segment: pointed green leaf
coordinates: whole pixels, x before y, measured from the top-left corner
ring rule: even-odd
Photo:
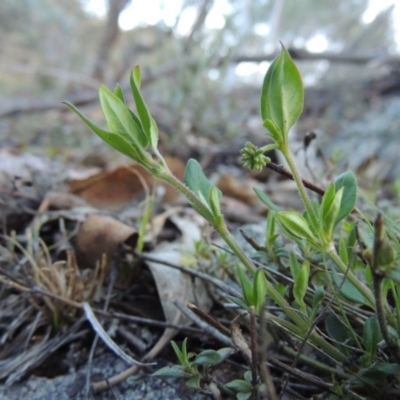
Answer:
[[[339,239],[339,253],[340,257],[344,263],[345,264],[347,265],[349,263],[348,254],[346,246],[346,242],[344,237],[342,235]]]
[[[158,370],[151,375],[154,376],[165,377],[182,378],[188,378],[192,376],[192,375],[184,371],[184,369],[179,365],[174,365],[176,366],[168,367],[164,367]]]
[[[209,203],[213,214],[215,218],[218,218],[222,216],[221,211],[220,201],[221,199],[221,191],[215,186],[211,188],[209,195]]]
[[[400,376],[400,364],[390,363],[377,362],[365,370],[361,371],[360,377],[363,384],[367,383],[372,385],[381,384],[385,381],[388,375],[395,375]]]
[[[254,295],[253,289],[253,285],[249,278],[247,276],[245,272],[238,266],[237,265],[236,271],[237,269],[237,274],[239,278],[239,282],[242,289],[242,293],[244,298],[244,300],[247,306],[254,306],[254,300],[253,293]]]
[[[351,336],[349,330],[345,324],[333,313],[326,315],[325,322],[325,327],[327,332],[330,337],[340,343],[343,343]]]
[[[255,310],[257,315],[259,315],[264,305],[265,301],[265,297],[268,291],[268,286],[264,270],[260,268],[258,268],[254,276],[253,294]]]
[[[200,374],[196,374],[190,379],[185,382],[185,385],[190,388],[195,389],[199,389],[200,387],[200,382],[201,378]]]
[[[304,262],[296,279],[293,288],[293,295],[297,303],[301,308],[304,313],[306,312],[306,306],[304,302],[304,298],[307,292],[309,277],[310,269],[310,265],[307,261]]]
[[[192,363],[192,365],[216,365],[222,362],[223,361],[223,357],[218,352],[214,350],[209,349],[203,351],[197,355],[195,359]]]
[[[217,190],[217,194],[220,200],[222,197],[222,192],[213,185],[207,178],[204,173],[200,164],[194,159],[190,159],[187,164],[184,174],[183,180],[186,186],[190,188],[202,201],[211,211],[211,206],[209,201],[212,188],[214,188]]]
[[[115,133],[109,132],[104,130],[92,121],[85,116],[73,105],[71,103],[65,102],[66,105],[81,118],[83,122],[105,142],[116,150],[125,155],[137,161],[141,159],[143,155],[139,153],[132,143],[124,138]]]
[[[129,142],[133,142],[135,146],[143,150],[147,147],[148,143],[147,139],[140,126],[138,126],[132,117],[131,112],[121,100],[114,93],[109,90],[106,86],[102,85],[99,90],[99,94],[101,106],[106,119],[109,130],[111,132],[119,135]]]
[[[132,70],[130,82],[133,96],[136,106],[139,117],[144,131],[146,135],[148,141],[153,149],[157,149],[158,137],[158,129],[156,123],[152,117],[145,103],[140,91],[141,75],[140,68],[137,66]]]
[[[236,350],[230,347],[226,347],[228,348],[222,348],[217,351],[219,353],[223,360],[224,360],[230,356],[236,353]]]
[[[347,172],[340,175],[335,181],[336,191],[339,191],[343,186],[343,194],[341,200],[340,206],[340,210],[336,218],[335,225],[341,220],[350,214],[354,208],[356,204],[357,198],[357,184],[355,175],[351,172]]]
[[[284,231],[288,235],[294,238],[306,240],[313,244],[317,245],[318,243],[314,235],[310,229],[307,222],[305,218],[297,212],[293,211],[282,211],[277,214],[277,220],[280,226]]]
[[[321,221],[325,235],[327,235],[328,239],[332,240],[333,231],[336,225],[340,221],[336,219],[340,211],[341,203],[344,189],[342,187],[335,193],[331,202],[329,205],[325,204],[324,210],[322,210]],[[334,184],[333,187],[334,189]]]
[[[263,120],[271,120],[278,129],[284,136],[281,140],[286,140],[289,129],[298,119],[302,111],[304,100],[304,90],[300,74],[295,64],[284,46],[282,45],[281,53],[272,63],[269,68],[265,77],[262,90],[261,103],[261,113]]]
[[[369,303],[364,297],[360,291],[359,291],[347,278],[343,284],[342,282],[344,278],[343,274],[339,274],[333,269],[332,274],[333,280],[336,286],[341,288],[340,292],[345,298],[351,302],[360,304],[369,305]]]
[[[231,300],[241,308],[247,311],[249,311],[249,306],[239,298],[238,298],[234,296],[229,296],[227,297]]]
[[[171,346],[172,346],[175,353],[178,359],[182,365],[185,365],[187,360],[185,356],[179,348],[175,341],[172,340],[171,342]],[[185,337],[184,344],[186,340],[186,338]]]
[[[126,101],[125,99],[123,90],[120,84],[117,84],[114,90],[114,94],[126,105]]]
[[[269,198],[264,192],[257,188],[253,188],[253,189],[260,200],[271,210],[275,213],[277,213],[281,211],[281,209],[272,202]]]
[[[371,316],[373,317],[368,318],[364,325],[363,334],[363,340],[366,352],[370,355],[370,361],[375,355],[377,348],[378,344],[381,340],[381,335],[379,327],[378,322],[375,316]]]
[[[250,383],[245,380],[237,379],[238,380],[234,380],[226,384],[227,387],[236,391],[241,392],[250,392],[251,394],[252,387]]]
[[[300,272],[300,266],[296,256],[295,253],[291,252],[290,251],[289,258],[289,265],[292,277],[295,282]]]
[[[328,213],[334,199],[336,191],[335,184],[333,181],[328,187],[325,192],[322,198],[320,209],[320,213],[319,211],[321,221],[327,213]]]

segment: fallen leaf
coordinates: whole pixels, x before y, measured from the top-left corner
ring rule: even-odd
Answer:
[[[130,246],[135,246],[138,238],[138,234],[135,229],[111,217],[102,215],[90,214],[80,228],[76,240],[76,252],[79,268],[93,267],[101,258],[104,253],[108,260],[119,244],[129,242]]]
[[[74,179],[69,182],[69,192],[80,196],[93,206],[102,209],[117,211],[121,210],[129,205],[133,200],[138,199],[144,196],[146,185],[151,185],[154,181],[151,175],[143,168],[137,164],[133,164],[126,166],[120,166],[110,170],[97,173],[83,179]],[[166,157],[165,160],[172,173],[180,179],[182,179],[185,166],[181,160],[171,157]],[[157,184],[165,187],[162,199],[162,203],[172,203],[179,197],[179,193],[172,187],[157,180]]]
[[[182,303],[190,302],[194,302],[202,309],[208,311],[212,305],[212,301],[203,282],[197,279],[193,280],[191,277],[176,269],[171,268],[163,264],[147,261],[149,267],[155,280],[166,320],[171,323],[175,318],[179,310],[175,307],[174,302],[178,300]],[[184,258],[182,250],[186,251],[194,251],[194,242],[202,239],[200,226],[198,221],[176,216],[172,216],[171,220],[179,229],[182,233],[181,241],[177,243],[164,243],[158,246],[151,254],[152,257],[177,265],[181,265]]]

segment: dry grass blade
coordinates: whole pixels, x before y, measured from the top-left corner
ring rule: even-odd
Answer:
[[[0,379],[7,377],[6,384],[10,385],[21,378],[30,370],[39,365],[54,352],[62,346],[79,338],[87,334],[87,330],[79,330],[84,322],[84,318],[81,318],[64,333],[60,333],[50,339],[50,326],[41,342],[31,347],[17,356],[14,356],[0,361]]]
[[[121,350],[119,346],[115,343],[105,331],[97,319],[92,310],[90,306],[86,301],[82,305],[85,312],[86,317],[91,324],[94,330],[107,346],[111,350],[118,356],[125,361],[130,364],[140,366],[144,366],[155,365],[155,363],[142,363],[132,358]]]

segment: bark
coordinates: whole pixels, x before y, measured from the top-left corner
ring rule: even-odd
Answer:
[[[104,82],[105,73],[111,54],[113,48],[118,38],[120,31],[118,21],[120,14],[130,2],[132,0],[109,0],[109,10],[108,10],[106,27],[100,44],[98,53],[92,75],[94,79]]]

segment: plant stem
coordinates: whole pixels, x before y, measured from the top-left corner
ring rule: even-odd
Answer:
[[[287,143],[281,145],[281,151],[287,163],[295,181],[301,198],[305,208],[311,220],[314,229],[314,233],[317,237],[321,236],[319,234],[320,230],[317,216],[315,214],[301,177],[296,166],[293,158],[290,151]]]
[[[185,196],[189,201],[194,209],[201,215],[209,222],[214,226],[214,218],[212,213],[210,209],[197,197],[195,193],[191,190],[182,182],[177,178],[168,170],[165,170],[161,172],[157,171],[157,173],[152,172],[155,176],[155,177],[168,183]]]
[[[337,368],[334,368],[324,363],[318,361],[303,354],[299,355],[299,361],[320,371],[324,371],[327,373],[336,375],[344,379],[349,379],[353,376],[346,373]],[[282,346],[280,347],[286,355],[290,355],[293,358],[297,356],[297,352],[288,346]]]

